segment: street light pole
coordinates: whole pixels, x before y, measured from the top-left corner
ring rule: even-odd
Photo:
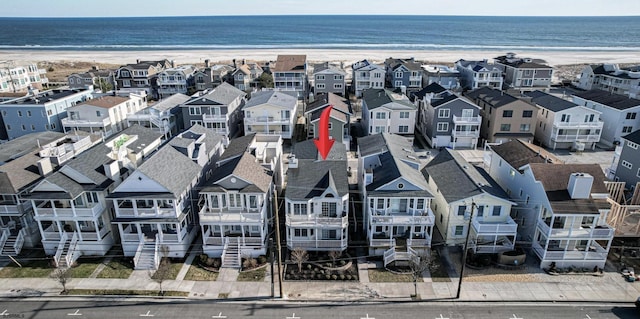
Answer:
[[[468,224],[466,237],[463,248],[462,259],[462,264],[460,273],[459,278],[459,282],[457,290],[456,299],[460,298],[462,283],[466,262],[467,252],[470,233],[470,230],[472,226],[472,222],[474,210],[476,204],[472,201],[471,206],[471,211],[469,220]]]
[[[276,225],[275,226],[277,254],[278,270],[279,294],[280,298],[283,298],[282,279],[282,266],[281,243],[280,232],[279,213],[279,209],[277,193],[277,188],[274,184],[273,190],[274,196],[274,206],[273,204],[274,209],[275,221]]]

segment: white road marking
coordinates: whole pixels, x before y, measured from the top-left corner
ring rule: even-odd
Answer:
[[[218,315],[215,315],[211,317],[214,318],[219,319],[223,319],[227,318],[227,316],[223,316],[221,311]]]
[[[374,319],[376,318],[370,317],[368,316],[368,312],[366,315],[367,316],[360,318],[363,319]]]
[[[286,319],[300,319],[300,317],[296,317],[294,312],[291,317],[286,317]]]
[[[138,316],[145,317],[154,317],[154,315],[149,313],[151,312],[149,311],[145,314],[141,314]]]
[[[79,309],[78,309],[73,313],[69,313],[66,315],[71,316],[83,316],[81,315],[83,314],[79,313]]]

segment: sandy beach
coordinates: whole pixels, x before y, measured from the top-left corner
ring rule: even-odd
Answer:
[[[310,62],[330,61],[350,63],[367,58],[379,63],[388,57],[412,57],[422,61],[452,63],[459,59],[474,60],[491,59],[507,52],[497,51],[478,51],[474,50],[458,51],[434,50],[430,51],[420,50],[336,50],[320,49],[300,49],[280,50],[276,49],[256,50],[170,50],[148,51],[60,51],[38,50],[0,50],[0,60],[12,60],[17,63],[42,62],[68,62],[77,61],[112,64],[135,63],[135,59],[148,60],[157,60],[164,59],[175,60],[178,64],[203,63],[206,58],[213,63],[217,61],[230,61],[234,59],[240,60],[271,61],[276,60],[277,54],[306,54]],[[517,51],[518,56],[544,60],[549,64],[554,66],[561,65],[595,63],[640,63],[640,51]]]

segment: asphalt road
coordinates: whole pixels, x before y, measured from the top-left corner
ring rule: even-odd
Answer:
[[[406,318],[415,319],[457,319],[461,318],[480,319],[486,318],[497,319],[545,319],[554,318],[571,319],[640,318],[640,312],[631,304],[612,304],[590,305],[547,303],[524,304],[488,303],[462,303],[450,302],[428,303],[405,303],[401,302],[344,304],[273,302],[222,302],[205,300],[201,301],[168,301],[164,302],[132,301],[35,301],[14,299],[0,301],[0,318],[14,318],[71,319],[98,318],[102,319],[123,318],[151,319],[170,318],[190,319],[195,318],[229,319],[246,318],[273,319],[402,319]]]

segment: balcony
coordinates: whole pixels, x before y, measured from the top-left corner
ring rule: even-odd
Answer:
[[[96,121],[76,119],[72,119],[71,117],[69,117],[61,119],[61,122],[64,127],[106,127],[112,125],[111,121],[109,117],[102,119],[104,120]]]
[[[404,214],[385,214],[385,210],[375,210],[378,215],[371,215],[371,223],[373,226],[384,225],[423,225],[430,226],[434,224],[435,220],[434,216],[431,211],[416,211],[416,215]]]
[[[43,217],[49,216],[66,217],[95,217],[99,215],[105,208],[102,203],[96,203],[90,207],[51,207],[50,203],[46,202],[37,207],[35,211],[35,215]]]
[[[599,121],[589,122],[556,122],[553,124],[554,130],[555,128],[562,129],[602,129],[604,123],[605,122],[597,120]]]
[[[534,251],[541,259],[549,261],[589,260],[593,261],[598,260],[606,260],[608,252],[601,246],[594,242],[592,244],[588,249],[579,247],[571,250],[566,250],[560,247],[549,247],[549,249],[545,251],[543,247],[537,242],[534,242],[532,246]]]
[[[422,76],[410,76],[409,79],[409,81],[422,81]]]
[[[484,240],[477,237],[471,240],[471,246],[476,253],[495,253],[513,250],[515,242],[509,238],[505,236],[497,236],[492,240]]]
[[[575,142],[573,141],[582,142],[598,142],[600,139],[600,134],[580,135],[560,135],[556,134],[551,136],[551,140],[558,142]]]
[[[93,230],[87,229],[82,229],[80,233],[79,233],[81,238],[82,236],[82,241],[99,241],[103,239],[107,234],[110,231],[105,227],[103,227],[103,228],[98,231],[100,232],[96,232],[94,228]]]
[[[252,224],[261,223],[264,219],[263,214],[259,211],[235,210],[222,209],[218,210],[211,210],[207,207],[205,207],[199,212],[200,222],[203,223],[232,223],[230,224],[245,223]]]
[[[219,122],[226,121],[226,115],[218,114],[202,114],[202,118],[203,122]]]
[[[451,134],[455,137],[479,137],[479,130],[453,130]]]
[[[510,216],[506,222],[484,222],[482,218],[478,218],[474,219],[472,225],[477,234],[510,234],[515,235],[517,232],[517,225]]]
[[[299,239],[291,238],[287,240],[287,246],[291,248],[300,248],[310,250],[343,250],[347,248],[347,239],[319,239],[315,240],[313,239],[309,240],[305,240]]]
[[[459,125],[478,125],[478,127],[481,123],[481,117],[479,116],[463,117],[455,116],[454,114],[453,119],[454,124]]]
[[[548,238],[584,239],[600,239],[607,240],[613,238],[614,233],[614,229],[607,226],[597,226],[594,228],[588,226],[576,228],[551,228],[542,220],[538,220],[538,228],[542,234],[546,234]]]
[[[286,226],[302,227],[304,226],[320,228],[325,227],[339,227],[346,228],[348,225],[348,218],[346,215],[342,217],[316,217],[309,215],[286,215]]]
[[[57,230],[53,223],[52,225],[43,230],[43,236],[42,241],[48,241],[59,242],[61,238],[61,232]]]
[[[15,202],[6,201],[4,202],[0,202],[0,214],[13,215],[20,215],[30,209],[31,205],[30,202],[23,202],[19,204],[13,203]]]
[[[243,237],[236,237],[241,247],[246,246],[256,247],[260,247],[264,245],[264,241],[263,241],[262,237],[254,237],[247,236]],[[224,237],[204,237],[203,242],[203,246],[215,246],[224,247]]]
[[[269,116],[260,116],[258,117],[253,117],[245,118],[244,120],[246,125],[247,124],[291,124],[292,120],[292,118],[285,118]]]

